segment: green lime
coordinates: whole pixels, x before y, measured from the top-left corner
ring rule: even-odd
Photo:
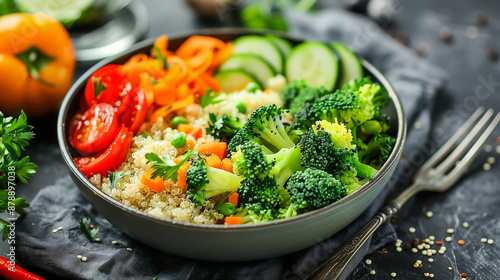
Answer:
[[[15,0],[16,4],[21,12],[30,13],[36,13],[40,12],[48,14],[52,16],[60,22],[68,27],[70,26],[81,17],[83,13],[91,7],[96,0]]]

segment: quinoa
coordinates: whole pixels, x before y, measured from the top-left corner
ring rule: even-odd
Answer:
[[[98,174],[90,178],[91,182],[104,192],[123,204],[132,208],[158,217],[170,219],[177,221],[201,224],[214,224],[223,219],[223,215],[214,209],[214,203],[209,200],[202,208],[196,208],[181,188],[177,187],[176,183],[170,179],[165,182],[165,187],[157,194],[141,183],[142,176],[151,170],[151,163],[147,163],[146,154],[152,153],[172,159],[178,155],[178,150],[171,144],[170,140],[178,131],[169,127],[170,119],[159,118],[155,123],[143,125],[141,135],[133,137],[131,147],[126,160],[119,168],[125,176],[119,180],[114,189],[110,185],[110,179],[102,177]],[[240,118],[241,121],[246,121],[250,113],[261,106],[270,104],[283,105],[279,93],[272,90],[265,93],[259,90],[254,93],[243,91],[230,94],[221,94],[219,98],[222,102],[209,105],[203,109],[198,105],[193,105],[177,112],[178,115],[184,115],[192,123],[208,128],[209,113],[214,113],[220,115],[225,114]],[[248,115],[240,114],[234,105],[238,101],[244,102],[247,108]],[[219,141],[208,135],[198,139],[196,145],[212,141]]]

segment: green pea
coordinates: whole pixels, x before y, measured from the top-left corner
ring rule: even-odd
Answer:
[[[251,82],[249,83],[248,83],[246,87],[246,91],[253,93],[257,90],[261,89],[261,87],[255,82]]]
[[[218,209],[220,213],[221,213],[225,216],[229,216],[235,213],[236,211],[236,206],[231,203],[227,202],[227,203],[222,204]]]
[[[171,142],[175,148],[183,148],[186,143],[186,135],[183,133],[177,133],[172,137]]]
[[[238,101],[237,103],[236,101],[235,107],[237,108],[240,113],[245,114],[246,114],[247,110],[247,108],[244,102],[240,101]]]
[[[179,116],[175,116],[177,117],[174,117],[171,124],[172,128],[177,129],[178,125],[182,123],[187,125],[188,121],[185,117]]]

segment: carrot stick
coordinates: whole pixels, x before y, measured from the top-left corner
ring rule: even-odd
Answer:
[[[229,172],[233,173],[233,165],[230,159],[228,158],[224,158],[221,163],[222,163],[222,169]]]
[[[230,217],[225,217],[225,225],[236,225],[241,224],[242,220],[242,217],[234,217],[228,216]]]
[[[239,193],[235,193],[237,192],[233,193],[228,197],[228,202],[231,203],[236,206],[238,205],[239,195]]]
[[[217,155],[212,155],[206,158],[205,157],[205,161],[207,165],[215,168],[222,169],[222,165],[221,160]]]
[[[187,161],[181,165],[178,170],[177,179],[178,179],[177,183],[177,187],[181,188],[185,190],[186,184],[186,175],[189,168],[191,164],[191,161]]]
[[[156,177],[155,179],[151,180],[152,173],[156,170],[154,169],[153,169],[148,172],[144,174],[141,178],[141,183],[143,184],[151,190],[157,193],[161,191],[165,186],[164,181],[161,177]]]
[[[177,55],[184,58],[192,56],[196,54],[201,49],[207,48],[212,50],[216,49],[220,49],[226,46],[224,42],[216,38],[207,36],[202,36],[197,35],[189,37],[186,41],[185,40],[175,53]]]

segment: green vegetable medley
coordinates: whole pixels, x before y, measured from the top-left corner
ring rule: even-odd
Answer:
[[[395,139],[386,134],[389,127],[389,119],[379,110],[389,102],[385,88],[366,77],[352,80],[334,92],[321,87],[311,87],[303,79],[289,84],[282,90],[284,108],[273,104],[263,106],[252,112],[245,123],[228,115],[211,115],[207,133],[228,143],[227,154],[233,165],[233,173],[206,165],[206,156],[191,149],[182,156],[182,161],[177,164],[152,154],[145,155],[156,170],[152,177],[174,178],[180,166],[187,161],[192,162],[186,174],[187,197],[198,207],[203,207],[208,200],[213,200],[217,210],[225,216],[240,217],[242,223],[256,223],[291,217],[328,205],[350,194],[376,175],[377,171],[390,155]],[[227,197],[238,192],[239,198],[236,204],[228,202]]]

